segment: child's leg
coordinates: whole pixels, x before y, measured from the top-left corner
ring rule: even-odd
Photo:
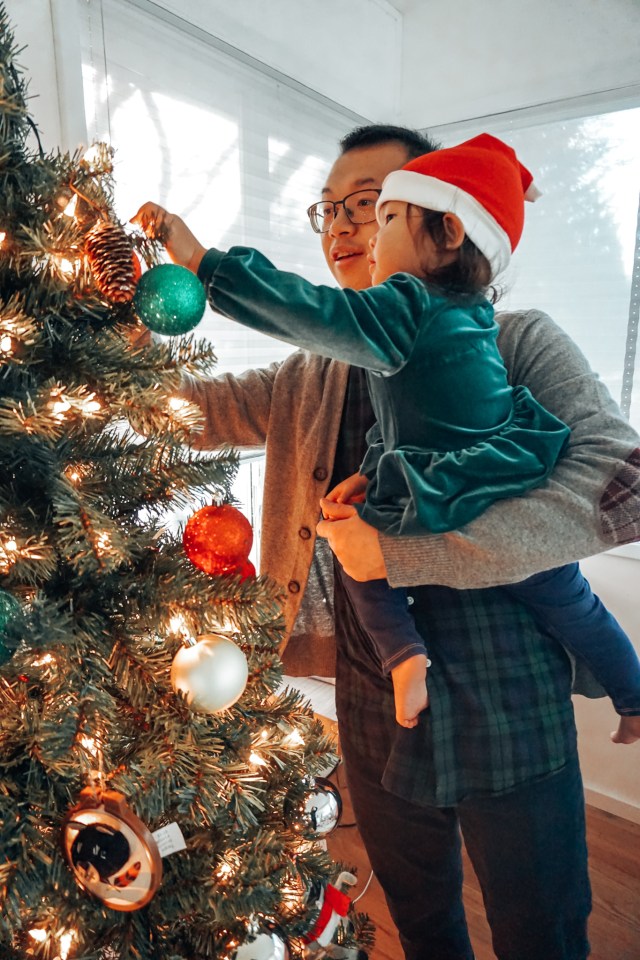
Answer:
[[[629,638],[616,620],[592,591],[588,582],[582,574],[577,562],[537,574],[520,583],[504,586],[511,594],[529,606],[536,620],[574,654],[584,660],[595,677],[611,698],[618,713],[624,716],[640,715],[640,661]]]
[[[428,704],[426,685],[427,658],[424,640],[417,631],[410,612],[406,590],[401,588],[391,588],[385,579],[360,582],[354,580],[342,571],[342,578],[352,603],[364,628],[370,636],[381,662],[383,673],[392,677],[396,709],[396,718],[402,726],[412,727],[417,724],[417,716]]]

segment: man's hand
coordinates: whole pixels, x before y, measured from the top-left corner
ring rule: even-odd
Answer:
[[[613,743],[632,744],[640,739],[640,716],[621,716],[619,722],[617,730],[612,732],[610,736]]]
[[[377,530],[366,523],[361,519],[352,505],[336,503],[324,498],[320,502],[323,518],[316,526],[317,535],[327,539],[331,548],[347,574],[355,580],[360,582],[387,577],[386,565],[382,553]]]
[[[172,261],[196,273],[206,250],[192,233],[181,218],[176,215],[168,213],[164,208],[152,202],[148,202],[142,205],[130,222],[139,225],[148,236],[160,240],[164,245]]]

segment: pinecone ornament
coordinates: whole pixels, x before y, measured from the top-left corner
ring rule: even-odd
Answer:
[[[133,249],[131,241],[121,227],[107,220],[100,220],[87,234],[85,242],[85,251],[97,287],[106,298],[115,303],[125,303],[132,300],[137,282],[140,276],[140,263]]]

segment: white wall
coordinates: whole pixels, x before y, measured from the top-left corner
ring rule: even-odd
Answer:
[[[617,717],[609,700],[590,700],[575,696],[574,701],[579,738],[579,749],[583,774],[588,800],[596,806],[640,823],[640,742],[633,745],[617,745],[610,743],[609,734],[617,725]],[[640,559],[625,558],[611,553],[585,560],[581,565],[594,590],[613,613],[630,636],[640,654]]]
[[[402,16],[387,0],[278,0],[243,0],[239,3],[230,3],[226,0],[192,0],[186,5],[183,0],[155,0],[158,5],[177,14],[218,37],[368,119],[396,115],[399,107]]]
[[[403,64],[400,121],[412,126],[427,127],[640,83],[640,2],[636,0],[484,0],[456,0],[455,4],[439,0],[410,0],[405,6],[403,38]]]
[[[49,150],[57,148],[73,151],[80,143],[86,143],[80,50],[77,14],[77,0],[4,0],[15,35],[17,48],[25,47],[17,60],[29,79],[29,110],[38,127],[44,149]]]

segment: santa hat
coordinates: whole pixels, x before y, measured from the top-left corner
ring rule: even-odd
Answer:
[[[377,207],[390,200],[404,201],[430,210],[454,213],[460,220],[467,235],[490,262],[494,277],[506,268],[520,238],[524,223],[524,200],[536,200],[540,194],[534,185],[531,173],[519,162],[513,149],[500,140],[488,134],[482,134],[457,146],[435,151],[412,160],[401,169],[392,172],[385,178]]]

